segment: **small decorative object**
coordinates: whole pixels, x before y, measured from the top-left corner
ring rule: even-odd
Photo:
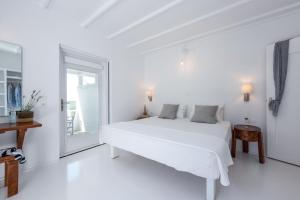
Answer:
[[[244,123],[247,125],[251,124],[250,123],[249,118],[247,117],[244,118]]]
[[[249,102],[250,100],[250,93],[252,93],[253,89],[253,88],[252,84],[248,83],[244,84],[242,86],[242,92],[244,95],[244,100],[245,102]]]
[[[147,109],[146,110],[146,105],[144,105],[143,117],[144,116],[148,116]]]
[[[138,120],[142,119],[147,118],[149,117],[146,107],[146,105],[144,105],[144,110],[142,114],[143,115],[141,115],[136,119]]]
[[[31,94],[29,99],[27,99],[27,101],[25,96],[23,96],[23,104],[21,110],[16,112],[17,118],[17,122],[32,122],[33,120],[34,114],[33,110],[34,108],[40,101],[43,97],[40,94],[40,89],[39,91],[35,90],[33,90]]]
[[[10,111],[9,114],[9,123],[15,123],[16,121],[16,111]]]

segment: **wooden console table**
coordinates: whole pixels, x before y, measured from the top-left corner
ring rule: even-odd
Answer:
[[[5,165],[5,184],[8,188],[8,192],[7,196],[10,197],[18,193],[18,182],[19,166],[19,162],[12,156],[7,156],[5,157],[0,158],[0,163],[4,163]],[[32,128],[40,127],[43,125],[39,123],[34,121],[32,122],[12,123],[0,123],[0,134],[2,134],[9,131],[16,131],[17,133],[17,147],[18,149],[22,149],[25,136],[27,129]]]
[[[25,136],[26,131],[30,128],[35,128],[40,127],[43,125],[35,121],[32,122],[28,122],[10,123],[0,123],[0,134],[2,134],[8,131],[16,131],[17,135],[17,147],[18,149],[22,149]]]

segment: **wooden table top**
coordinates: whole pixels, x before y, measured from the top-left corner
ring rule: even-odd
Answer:
[[[234,129],[244,131],[257,132],[261,132],[261,129],[258,127],[252,125],[248,125],[238,124],[239,125],[235,125],[234,128]]]
[[[11,131],[21,129],[33,128],[40,127],[43,125],[38,122],[34,121],[32,122],[26,122],[10,123],[0,123],[0,133],[3,133],[7,131]]]

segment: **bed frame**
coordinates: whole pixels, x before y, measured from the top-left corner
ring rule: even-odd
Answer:
[[[212,179],[206,178],[206,200],[215,200],[216,196],[216,179]],[[110,145],[110,157],[113,159],[117,158],[118,157],[119,157],[117,150],[117,148],[113,146]]]

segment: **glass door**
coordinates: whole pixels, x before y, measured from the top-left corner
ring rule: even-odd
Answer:
[[[65,154],[68,154],[83,150],[100,144],[99,138],[100,140],[101,112],[101,104],[100,100],[102,95],[101,90],[101,70],[91,68],[74,64],[65,64],[66,68],[65,80],[66,86],[66,99],[62,102],[65,114]]]

